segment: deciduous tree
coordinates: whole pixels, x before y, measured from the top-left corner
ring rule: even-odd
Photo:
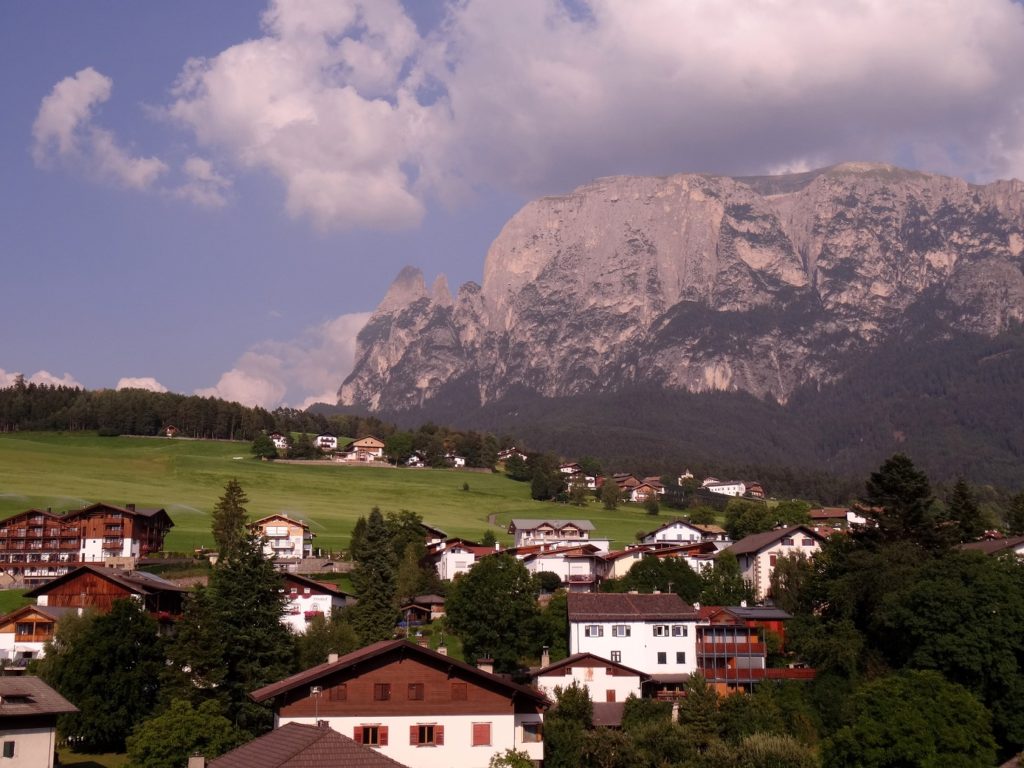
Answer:
[[[207,759],[215,758],[247,741],[251,737],[226,718],[217,700],[206,700],[195,710],[187,700],[174,700],[166,711],[137,725],[127,739],[127,754],[131,768],[182,768],[193,754],[201,754]]]

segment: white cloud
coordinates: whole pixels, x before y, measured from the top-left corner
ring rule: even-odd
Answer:
[[[23,378],[30,383],[58,386],[76,387],[81,388],[82,386],[70,373],[64,373],[63,377],[58,377],[45,370],[41,370],[29,376]],[[0,388],[4,388],[13,386],[18,377],[23,375],[18,372],[10,372],[0,369]]]
[[[153,377],[122,377],[117,383],[115,390],[128,389],[145,389],[153,392],[164,393],[168,391],[166,387],[161,384]]]
[[[56,159],[77,164],[99,177],[132,189],[147,189],[167,170],[167,165],[156,157],[135,157],[119,145],[112,132],[93,125],[94,108],[110,99],[113,80],[90,67],[80,70],[74,76],[62,79],[42,101],[33,128],[33,158],[38,165],[46,166]]]
[[[273,408],[286,403],[302,409],[316,402],[336,402],[338,388],[353,367],[356,336],[368,319],[371,313],[353,313],[343,315],[307,330],[297,338],[289,341],[263,341],[245,352],[230,370],[223,374],[215,386],[195,391],[198,395],[218,397],[251,406]]]
[[[189,156],[183,165],[183,172],[187,181],[173,192],[174,196],[188,200],[201,207],[216,208],[224,206],[227,201],[226,192],[232,187],[232,182],[227,178],[217,173],[209,160],[195,156]]]

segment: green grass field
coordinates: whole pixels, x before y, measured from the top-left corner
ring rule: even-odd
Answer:
[[[165,508],[175,524],[165,543],[165,550],[182,552],[213,543],[209,528],[210,512],[228,479],[237,478],[249,497],[248,511],[252,520],[278,511],[307,521],[316,536],[314,544],[327,550],[346,548],[354,521],[376,505],[386,512],[407,509],[419,513],[425,521],[453,535],[476,539],[490,526],[506,543],[504,532],[510,518],[585,518],[597,525],[597,535],[610,537],[616,546],[632,542],[637,531],[653,529],[670,516],[667,510],[659,517],[648,516],[640,506],[607,511],[595,500],[584,508],[530,500],[528,484],[512,481],[502,475],[452,470],[425,470],[348,466],[327,461],[314,466],[260,462],[251,457],[249,443],[137,437],[102,438],[91,434],[13,433],[0,435],[0,518],[34,507],[63,511],[99,501]],[[488,525],[489,515],[496,515],[497,525]]]

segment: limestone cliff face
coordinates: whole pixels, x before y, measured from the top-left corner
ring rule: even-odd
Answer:
[[[429,292],[418,269],[403,270],[359,337],[356,368],[339,390],[340,403],[390,409],[414,408],[454,387],[474,405],[499,399],[513,387],[551,397],[647,382],[689,391],[738,390],[783,402],[802,384],[834,380],[849,364],[849,355],[904,332],[911,320],[937,328],[993,335],[1024,318],[1024,183],[1013,181],[976,186],[957,179],[902,170],[891,166],[849,163],[809,173],[772,177],[732,178],[686,174],[661,178],[619,177],[600,179],[565,196],[531,201],[506,224],[487,254],[482,285],[464,284],[453,300],[442,277]]]

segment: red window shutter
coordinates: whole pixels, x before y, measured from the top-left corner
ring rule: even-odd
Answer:
[[[361,744],[363,743],[363,727],[359,726],[354,727],[353,738],[354,741]]]
[[[435,740],[435,744],[439,746],[444,744],[444,725],[436,725],[434,729]]]
[[[379,746],[388,746],[388,726],[379,726]]]
[[[417,725],[411,725],[409,731],[410,729],[410,745],[418,745],[418,730],[419,730]]]
[[[491,743],[491,723],[473,723],[473,746],[489,746]]]

